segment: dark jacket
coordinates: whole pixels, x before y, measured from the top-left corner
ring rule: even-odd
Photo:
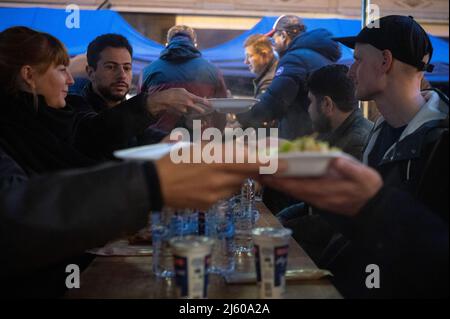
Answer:
[[[44,281],[50,277],[40,278],[41,275],[48,274],[50,269],[58,269],[57,265],[72,257],[80,255],[87,249],[99,246],[126,233],[134,232],[147,224],[149,210],[159,210],[162,204],[158,176],[152,163],[142,163],[130,162],[118,164],[107,164],[93,168],[68,171],[29,179],[20,166],[0,149],[0,252],[0,278],[1,296],[4,292],[7,297],[19,296],[46,297],[46,293],[54,293],[48,286],[52,283]],[[64,279],[67,275],[64,271],[65,265],[57,276],[63,277],[57,284],[64,286]],[[41,285],[35,287],[36,279]]]
[[[278,62],[277,58],[275,56],[266,67],[263,72],[259,75],[253,80],[254,88],[254,96],[255,98],[259,98],[262,94],[264,94],[272,82],[273,79],[277,68]]]
[[[113,151],[120,149],[141,145],[157,143],[167,134],[159,130],[148,128],[156,121],[146,109],[147,94],[139,94],[127,100],[112,108],[108,107],[105,101],[97,94],[93,91],[91,83],[88,83],[83,90],[81,95],[69,95],[66,100],[69,105],[75,111],[75,127],[76,133],[74,143],[75,146],[84,153],[95,159],[111,159]]]
[[[449,140],[447,129],[434,145],[433,150],[426,166],[418,192],[413,195],[394,187],[386,186],[367,204],[353,221],[353,226],[344,233],[350,241],[345,249],[328,265],[320,265],[331,270],[334,275],[334,283],[344,296],[356,298],[448,298],[449,241],[448,222],[449,207],[448,203],[449,181]],[[380,270],[380,289],[367,289],[365,282],[368,275],[365,268],[370,264],[376,264]]]
[[[76,149],[72,142],[75,133],[74,126],[74,114],[70,107],[59,109],[48,107],[43,96],[37,96],[36,101],[31,93],[20,92],[14,95],[5,93],[0,100],[0,146],[25,170],[28,175],[41,174],[47,172],[65,169],[90,166],[98,162]]]
[[[245,126],[249,126],[258,127],[259,123],[268,122],[275,120],[279,120],[279,136],[286,139],[292,139],[312,133],[312,124],[307,109],[309,104],[306,85],[307,78],[311,72],[323,66],[337,62],[341,55],[338,44],[332,40],[331,33],[324,29],[317,29],[300,35],[293,39],[283,56],[280,59],[276,73],[272,83],[264,94],[260,97],[261,101],[254,106],[252,110],[239,116],[239,121]]]
[[[326,141],[332,146],[338,147],[345,152],[360,160],[362,159],[362,153],[368,137],[373,127],[373,123],[366,119],[362,114],[361,110],[357,109],[350,114],[347,118],[337,129],[330,133],[319,135],[318,139]]]
[[[170,88],[184,88],[188,91],[200,97],[215,98],[227,97],[227,93],[226,86],[222,74],[216,67],[206,60],[201,57],[201,53],[187,37],[183,36],[175,36],[161,53],[160,58],[152,63],[143,70],[143,84],[140,91],[150,93],[163,90]],[[169,132],[180,123],[181,119],[180,117],[165,112],[154,127],[164,131]]]
[[[404,190],[414,195],[418,193],[421,179],[431,152],[436,142],[439,138],[445,128],[441,127],[444,119],[448,118],[448,106],[435,91],[424,93],[427,102],[407,125],[398,141],[391,146],[384,155],[380,163],[371,165],[382,175],[385,184]],[[378,135],[385,121],[381,116],[377,121],[371,134],[364,152],[363,159],[364,163],[368,164],[369,155],[377,141]]]
[[[362,209],[356,218],[348,219],[325,215],[329,221],[338,226],[348,240],[346,248],[341,250],[329,264],[320,266],[330,268],[335,274],[336,286],[348,297],[448,297],[448,223],[449,205],[448,200],[449,182],[448,106],[434,91],[425,94],[427,102],[407,126],[399,140],[385,155],[382,161],[375,167],[383,177],[385,187]],[[368,275],[365,271],[365,267],[370,264],[376,264],[380,267],[381,277],[381,289],[366,289],[365,279]],[[377,138],[381,126],[384,120],[380,119],[375,126],[364,155],[365,161]]]

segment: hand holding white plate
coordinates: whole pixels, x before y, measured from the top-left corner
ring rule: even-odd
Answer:
[[[277,173],[278,176],[289,177],[316,177],[324,175],[326,173],[331,160],[341,157],[349,159],[356,160],[349,155],[340,151],[321,152],[311,151],[306,151],[302,152],[298,151],[299,152],[280,153],[272,155],[275,158],[281,159],[287,162],[287,169],[282,173]]]

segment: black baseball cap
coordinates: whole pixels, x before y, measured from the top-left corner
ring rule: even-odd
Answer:
[[[339,42],[350,48],[354,49],[356,43],[362,43],[369,44],[380,50],[389,50],[396,59],[407,64],[417,67],[421,71],[433,72],[434,65],[422,61],[425,55],[429,54],[429,63],[433,53],[433,48],[429,37],[423,28],[411,16],[389,15],[374,21],[370,24],[361,30],[358,36],[334,38],[334,40]]]

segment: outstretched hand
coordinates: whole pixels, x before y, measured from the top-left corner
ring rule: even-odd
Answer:
[[[175,164],[171,159],[169,155],[155,162],[160,182],[161,191],[165,205],[175,208],[190,208],[207,209],[219,200],[229,198],[239,191],[244,180],[250,177],[257,179],[261,163],[249,163],[247,156],[245,154],[243,163],[237,163],[236,159],[233,163],[225,163],[224,159],[221,163],[205,163],[202,159],[202,163],[183,163]],[[223,148],[221,156],[225,154]],[[225,149],[225,144],[221,146]],[[195,151],[192,147],[190,151]]]
[[[355,216],[368,201],[379,191],[383,184],[381,176],[373,169],[365,165],[355,161],[341,158],[337,158],[331,162],[326,175],[318,178],[300,178],[269,176],[263,176],[259,179],[265,184],[288,194],[298,199],[309,203],[316,207],[344,215],[351,216]]]
[[[192,111],[200,113],[204,113],[206,110],[211,108],[210,102],[206,99],[202,98],[190,93],[185,88],[171,88],[166,90],[153,93],[148,96],[147,101],[147,107],[150,113],[154,116],[158,116],[161,112],[166,111],[177,114],[184,114]]]

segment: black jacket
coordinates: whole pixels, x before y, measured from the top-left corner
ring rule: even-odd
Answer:
[[[350,114],[347,118],[337,129],[332,132],[320,135],[317,139],[327,141],[332,146],[338,147],[345,152],[360,160],[362,159],[362,153],[368,137],[373,127],[373,123],[366,119],[361,112],[358,108]]]
[[[44,282],[44,286],[34,287],[32,281],[27,283],[27,279],[46,280],[37,275],[49,274],[48,270],[53,269],[69,258],[80,255],[87,249],[103,245],[108,241],[137,230],[146,225],[149,211],[161,209],[162,202],[157,172],[152,164],[131,162],[119,164],[107,164],[93,168],[68,171],[29,179],[21,167],[0,149],[0,252],[0,295],[14,296],[14,292],[6,288],[8,284],[19,295],[23,295],[44,297],[46,292],[50,293],[51,289],[47,289],[50,282]],[[64,279],[57,284],[64,286]],[[20,287],[21,282],[27,286]],[[61,272],[64,278],[64,267]]]
[[[448,105],[440,97],[436,92],[424,93],[428,101],[408,124],[399,140],[388,149],[379,163],[370,163],[382,175],[384,183],[389,186],[399,188],[416,196],[421,190],[421,181],[424,177],[425,168],[436,143],[444,132],[448,130]],[[364,163],[368,164],[370,154],[374,145],[377,141],[378,135],[385,122],[381,117],[375,124],[370,136],[369,136],[367,145],[364,151],[363,159]],[[437,185],[448,177],[442,176],[434,182]],[[440,166],[447,166],[448,162],[438,162]],[[434,204],[425,199],[426,204]]]
[[[324,29],[319,29],[301,34],[293,39],[283,56],[280,58],[275,76],[271,84],[265,93],[260,97],[261,101],[254,106],[252,110],[239,116],[239,121],[245,126],[259,127],[260,123],[266,122],[269,123],[273,120],[279,120],[279,136],[286,139],[292,139],[312,133],[312,124],[307,109],[309,104],[306,85],[307,78],[311,72],[323,66],[337,62],[341,55],[337,42],[333,41],[331,33]]]
[[[449,182],[448,106],[435,92],[427,95],[428,102],[408,125],[399,141],[386,153],[382,161],[375,167],[383,177],[385,186],[362,210],[356,217],[351,219],[325,214],[326,219],[339,228],[348,240],[346,248],[341,250],[332,261],[320,266],[329,268],[334,272],[336,285],[346,297],[448,297],[448,223],[449,205],[448,200]],[[365,279],[368,275],[365,271],[365,267],[371,263],[380,266],[381,278],[381,289],[366,289]],[[375,126],[364,156],[366,160],[376,138],[382,119]]]
[[[159,130],[148,128],[156,121],[147,110],[145,106],[147,97],[147,94],[139,94],[127,100],[112,108],[109,108],[104,100],[94,92],[90,83],[85,87],[81,95],[69,95],[66,100],[68,104],[74,111],[74,146],[82,152],[93,158],[98,160],[111,159],[113,151],[120,149],[141,145],[157,143],[167,134]]]
[[[32,94],[21,92],[15,95],[0,95],[0,145],[22,168],[29,175],[39,174],[51,171],[90,166],[97,162],[76,149],[73,145],[72,141],[75,134],[74,125],[74,114],[70,107],[59,109],[48,107],[43,97],[39,95],[35,101]]]
[[[350,241],[333,262],[323,266],[331,269],[334,274],[334,283],[344,296],[356,298],[448,298],[449,236],[448,227],[449,157],[448,130],[436,144],[424,175],[424,182],[418,194],[414,196],[397,188],[386,186],[367,204],[353,221],[353,226],[344,233]],[[366,267],[372,263],[380,268],[380,289],[368,289],[365,284],[367,276]],[[433,205],[425,205],[424,197],[427,197],[427,193],[434,193],[431,197],[435,201]]]

